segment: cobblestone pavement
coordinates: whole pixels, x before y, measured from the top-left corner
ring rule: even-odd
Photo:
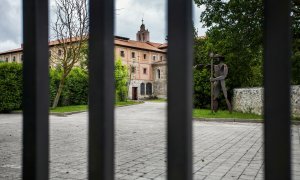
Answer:
[[[193,158],[194,168],[194,179],[199,179],[213,180],[222,179],[226,180],[233,179],[263,179],[262,144],[262,125],[254,123],[226,123],[204,122],[194,122],[193,132],[194,134],[194,154]],[[144,103],[146,104],[116,108],[116,179],[166,179],[166,142],[165,138],[166,122],[166,103]],[[86,154],[87,140],[87,113],[81,113],[63,117],[51,116],[50,121],[51,134],[50,151],[51,160],[50,171],[50,176],[52,180],[61,179],[86,179],[87,153]],[[0,179],[20,179],[21,173],[20,158],[21,160],[21,115],[12,114],[8,115],[0,115]],[[299,127],[294,126],[292,135],[293,149],[293,174],[294,180],[300,179],[300,160]]]

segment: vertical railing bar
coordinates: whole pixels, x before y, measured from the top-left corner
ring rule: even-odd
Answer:
[[[290,65],[291,43],[291,26],[290,22],[291,2],[290,0],[281,0],[275,1],[269,0],[265,0],[264,7],[265,11],[264,32],[264,88],[264,117],[265,121],[264,132],[265,149],[264,153],[265,163],[265,179],[270,180],[279,179],[283,179],[287,180],[291,179],[291,161],[290,118]]]
[[[49,71],[48,48],[48,0],[35,0],[27,1],[23,0],[23,36],[24,42],[23,81],[23,164],[22,175],[24,180],[33,180],[48,179],[49,173],[49,167],[48,163],[49,155]]]
[[[89,3],[90,28],[89,33],[89,107],[89,138],[88,157],[89,161],[88,166],[88,175],[90,180],[110,180],[114,179],[114,91],[114,44],[114,0],[90,0]]]
[[[188,180],[192,179],[192,51],[192,45],[193,41],[192,34],[192,0],[169,0],[168,3],[168,109],[167,142],[168,140],[167,149],[167,172],[167,177],[171,180]]]

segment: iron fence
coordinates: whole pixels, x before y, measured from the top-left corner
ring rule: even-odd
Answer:
[[[264,111],[265,125],[265,178],[270,180],[279,179],[291,180],[290,155],[290,106],[289,101],[290,66],[289,61],[291,48],[290,17],[291,1],[285,0],[272,1],[265,0],[264,6],[265,12],[264,41],[264,75],[265,97]],[[49,179],[49,108],[48,45],[48,0],[23,0],[24,69],[23,128],[23,179],[28,180],[43,179]],[[114,0],[90,0],[89,73],[89,122],[89,161],[88,165],[89,179],[114,179],[114,81],[113,77],[114,19]],[[167,159],[167,177],[171,180],[187,180],[192,179],[192,61],[192,0],[169,0],[168,5],[168,93]]]

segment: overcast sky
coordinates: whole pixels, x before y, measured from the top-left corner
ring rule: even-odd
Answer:
[[[157,42],[164,42],[166,35],[166,0],[116,0],[116,4],[115,35],[123,36],[128,37],[135,40],[136,34],[140,27],[142,18],[144,19],[144,23],[146,27],[150,32],[150,41]],[[0,0],[0,10],[1,14],[0,19],[0,52],[12,49],[19,48],[22,41],[22,18],[21,0]],[[194,22],[197,29],[198,27],[199,35],[205,35],[205,30],[199,22],[199,18],[201,10],[194,5]],[[54,14],[50,11],[50,15],[52,19]],[[50,0],[52,7],[54,1]]]

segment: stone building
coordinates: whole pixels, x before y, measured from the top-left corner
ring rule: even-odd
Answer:
[[[115,36],[115,59],[119,58],[122,60],[123,64],[127,65],[129,74],[129,89],[128,95],[130,99],[138,100],[139,99],[144,99],[152,97],[166,98],[167,94],[167,44],[165,43],[158,43],[150,41],[150,32],[146,29],[145,25],[142,20],[140,28],[136,35],[136,40],[131,40],[125,37]],[[0,61],[22,63],[23,55],[22,56],[23,47],[17,49],[11,50],[4,52],[0,52]],[[59,48],[59,41],[49,41],[49,56],[53,58],[54,54],[58,55],[63,54],[62,49]],[[52,67],[51,62],[50,65]]]

